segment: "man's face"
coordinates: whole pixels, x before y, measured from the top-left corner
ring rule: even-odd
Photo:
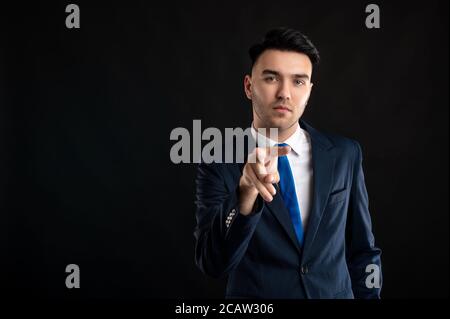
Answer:
[[[312,85],[311,81],[312,65],[310,60],[307,55],[301,53],[290,51],[282,51],[270,49],[263,52],[259,57],[253,67],[251,76],[247,75],[244,80],[244,86],[247,97],[252,100],[253,110],[253,119],[255,127],[278,128],[280,133],[284,131],[295,130],[296,124],[303,113],[311,92]]]

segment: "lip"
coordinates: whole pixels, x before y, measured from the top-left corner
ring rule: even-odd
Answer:
[[[275,110],[279,112],[291,112],[291,109],[286,106],[282,105],[276,105],[278,106],[274,107],[274,111]]]

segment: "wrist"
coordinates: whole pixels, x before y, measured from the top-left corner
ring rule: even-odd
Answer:
[[[244,187],[240,187],[239,192],[239,210],[242,215],[248,215],[254,212],[255,208],[256,198],[257,200],[258,193],[257,189],[254,187],[250,187],[248,188]]]

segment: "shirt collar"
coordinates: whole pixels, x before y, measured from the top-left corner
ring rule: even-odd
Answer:
[[[295,153],[300,154],[301,146],[302,144],[309,143],[309,138],[308,134],[305,130],[301,128],[297,122],[297,127],[294,133],[287,139],[283,142],[290,146]],[[251,127],[251,131],[253,138],[261,143],[263,141],[267,144],[264,144],[272,147],[278,143],[278,142],[271,139],[256,131],[252,123]]]

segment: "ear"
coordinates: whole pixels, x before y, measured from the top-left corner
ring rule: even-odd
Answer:
[[[311,81],[309,90],[308,95],[308,101],[313,87],[313,83]]]
[[[309,101],[313,85],[313,83],[310,83],[310,86],[307,98],[305,103],[305,107],[306,107]]]
[[[251,76],[249,75],[245,75],[244,80],[244,90],[247,97],[250,101],[252,98],[252,89]]]

